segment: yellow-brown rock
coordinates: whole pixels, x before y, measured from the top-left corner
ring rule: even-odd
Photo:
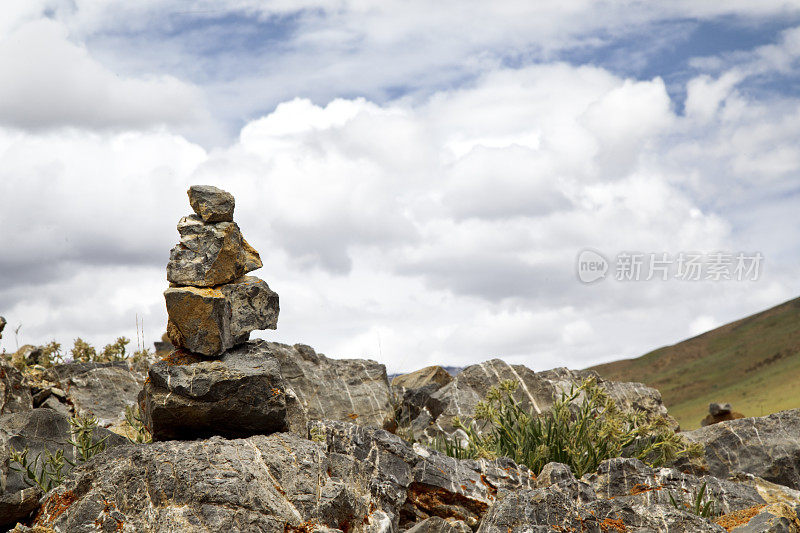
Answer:
[[[435,384],[437,389],[449,383],[453,378],[445,369],[440,366],[429,366],[424,368],[410,373],[397,376],[393,379],[391,384],[393,388],[413,389],[417,389],[428,385]]]
[[[229,193],[213,186],[203,185],[193,185],[187,192],[191,206],[195,213],[202,218],[204,222],[217,222],[232,221],[235,204],[234,197]]]
[[[230,311],[224,295],[220,290],[212,288],[184,287],[171,287],[164,292],[168,314],[167,334],[174,345],[186,348],[190,351],[210,356],[221,353],[235,344],[233,339],[229,338]]]
[[[251,331],[261,329],[276,329],[279,310],[279,298],[262,279],[252,276],[244,276],[231,283],[212,288],[190,287],[171,287],[164,293],[169,317],[167,329],[167,333],[173,345],[207,356],[216,356],[235,346],[248,340]]]
[[[182,286],[209,287],[229,283],[245,274],[262,266],[258,252],[245,241],[237,224],[233,222],[205,223],[196,214],[181,218],[178,227],[181,237],[181,242],[171,250],[170,260],[167,266],[167,278],[169,282]]]

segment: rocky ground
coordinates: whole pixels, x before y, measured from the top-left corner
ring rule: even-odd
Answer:
[[[177,224],[181,239],[171,252],[165,296],[169,318],[167,334],[175,348],[157,361],[57,364],[48,368],[36,365],[35,347],[0,364],[0,526],[19,532],[122,532],[429,533],[674,532],[800,532],[800,408],[764,417],[725,420],[682,435],[700,454],[656,469],[633,457],[614,457],[592,465],[579,479],[568,465],[550,461],[534,471],[498,454],[479,454],[476,459],[458,459],[433,450],[446,438],[458,443],[469,437],[458,422],[473,415],[486,395],[503,383],[520,409],[534,417],[580,409],[578,392],[571,403],[559,402],[563,395],[593,377],[618,411],[658,421],[672,440],[679,425],[670,417],[657,390],[635,383],[605,381],[592,372],[561,369],[539,372],[496,359],[464,368],[455,377],[440,367],[430,367],[389,381],[384,366],[369,360],[331,359],[300,343],[292,346],[248,338],[252,330],[277,328],[280,298],[263,280],[246,274],[262,265],[259,253],[247,244],[233,219],[234,197],[213,187],[203,186],[188,190],[193,212]]]
[[[395,379],[395,386],[389,385],[383,366],[371,361],[329,359],[306,346],[250,341],[230,354],[235,363],[168,356],[144,374],[124,364],[69,363],[48,369],[46,381],[32,383],[10,364],[0,362],[0,453],[3,457],[0,520],[19,531],[343,531],[487,532],[560,531],[800,531],[800,410],[723,422],[684,434],[705,447],[704,462],[655,469],[631,458],[609,459],[595,472],[576,479],[567,466],[552,462],[537,474],[507,459],[457,460],[391,433],[404,428],[421,440],[437,431],[451,431],[452,413],[468,412],[490,387],[509,377],[520,382],[516,394],[534,410],[547,410],[557,392],[586,376],[563,369],[539,373],[495,360],[468,367],[455,378],[436,367]],[[103,425],[118,431],[124,424],[126,406],[137,404],[137,397],[158,404],[163,413],[144,405],[142,409],[172,431],[161,435],[154,424],[156,442],[137,445],[107,429],[98,429],[95,438],[106,438],[106,450],[70,471],[63,483],[45,494],[9,468],[10,449],[28,448],[31,454],[63,448],[68,456],[76,451],[69,445],[69,416],[95,410]],[[658,392],[639,384],[604,383],[621,404],[666,415]],[[713,521],[672,505],[670,495],[688,500],[703,487],[722,515]],[[218,434],[173,432],[182,417],[186,428],[219,426]],[[239,418],[227,420],[214,413],[237,412]],[[249,409],[231,399],[251,398]]]

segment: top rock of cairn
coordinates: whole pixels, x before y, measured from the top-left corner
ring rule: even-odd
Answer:
[[[203,222],[232,222],[235,205],[235,199],[231,194],[216,187],[207,185],[193,185],[188,191],[189,198],[191,207],[198,216],[202,218]]]
[[[213,186],[192,186],[188,192],[191,205],[197,214],[183,217],[177,227],[181,237],[180,242],[172,249],[167,267],[167,278],[171,285],[164,294],[169,318],[167,328],[168,337],[175,346],[206,356],[216,357],[233,347],[248,340],[251,331],[261,329],[276,329],[279,310],[279,298],[262,279],[244,274],[263,266],[258,253],[245,241],[237,224],[231,220],[235,203],[232,195]]]

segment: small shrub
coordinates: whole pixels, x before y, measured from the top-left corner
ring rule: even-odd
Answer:
[[[95,442],[93,433],[98,426],[98,422],[97,418],[91,415],[85,415],[69,419],[71,439],[67,442],[75,448],[75,457],[77,462],[84,462],[88,460],[105,449],[107,436]]]
[[[485,454],[478,447],[472,439],[468,440],[466,444],[462,443],[457,437],[449,437],[442,435],[437,435],[428,445],[428,446],[449,456],[458,459],[476,459]]]
[[[64,359],[61,349],[61,344],[54,340],[49,343],[41,347],[42,353],[38,363],[47,368],[54,366],[52,365],[63,363]]]
[[[141,412],[138,406],[130,405],[126,407],[125,414],[125,419],[131,430],[126,432],[126,437],[130,442],[135,444],[148,443],[152,442],[152,436],[150,431],[143,422]]]
[[[63,449],[59,449],[54,455],[46,448],[29,463],[28,458],[29,449],[25,448],[21,451],[16,451],[12,445],[10,449],[9,468],[22,474],[25,482],[30,486],[37,486],[45,493],[54,487],[63,483],[64,475],[62,471],[65,461]]]
[[[669,496],[670,502],[676,509],[683,510],[704,518],[714,518],[721,514],[716,503],[707,492],[707,484],[704,482],[699,490],[693,491],[689,500],[685,501],[683,493],[676,496],[669,490]]]
[[[93,360],[97,362],[107,362],[122,361],[126,359],[126,346],[130,343],[130,339],[123,336],[116,339],[114,343],[106,345],[103,349],[100,354],[96,355]]]
[[[557,399],[550,410],[539,415],[530,414],[512,397],[518,383],[509,380],[491,388],[484,400],[478,403],[473,420],[466,423],[456,418],[453,424],[466,432],[469,441],[466,447],[451,441],[440,442],[440,450],[450,455],[491,458],[506,456],[538,473],[548,463],[554,461],[569,465],[577,477],[596,470],[601,462],[610,458],[624,456],[635,457],[652,466],[659,466],[673,461],[680,455],[696,455],[702,452],[698,444],[690,444],[670,429],[664,418],[647,418],[643,412],[632,413],[622,412],[595,379],[590,378]]]
[[[70,352],[73,361],[86,362],[94,361],[97,356],[95,348],[88,343],[84,341],[80,337],[74,340],[74,345]]]
[[[86,462],[92,457],[105,449],[106,437],[94,443],[93,433],[99,423],[94,416],[83,416],[69,419],[71,439],[64,445],[72,445],[75,450],[75,462],[71,461],[64,456],[64,449],[58,449],[54,455],[46,448],[31,461],[28,460],[29,448],[18,451],[11,447],[10,451],[9,468],[22,474],[25,482],[30,486],[38,486],[43,492],[47,492],[62,483],[64,479],[63,466],[67,463],[74,467],[78,463]]]

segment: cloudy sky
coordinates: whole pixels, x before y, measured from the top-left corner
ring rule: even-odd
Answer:
[[[265,263],[259,274],[281,295],[280,329],[257,336],[293,344],[301,341],[333,357],[370,357],[399,372],[435,363],[463,365],[497,356],[538,370],[559,366],[578,367],[644,353],[800,295],[800,3],[796,1],[635,1],[545,0],[536,2],[281,0],[178,1],[4,0],[0,9],[0,313],[9,320],[0,349],[56,339],[68,346],[79,336],[101,346],[121,334],[136,340],[136,317],[142,318],[148,344],[165,330],[165,265],[178,236],[174,224],[190,210],[185,192],[190,184],[214,184],[235,194],[236,220]],[[606,277],[589,284],[579,280],[577,255],[588,248],[609,261]],[[759,253],[758,271],[737,280],[734,258]],[[701,257],[700,280],[681,277],[680,255]],[[654,253],[669,270],[649,280]],[[643,258],[639,280],[627,269]]]

